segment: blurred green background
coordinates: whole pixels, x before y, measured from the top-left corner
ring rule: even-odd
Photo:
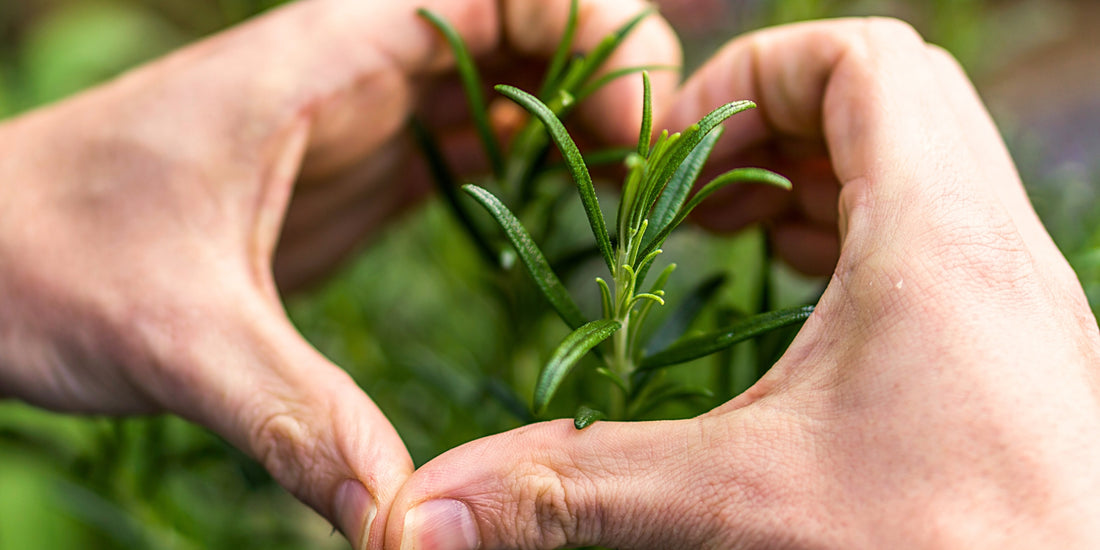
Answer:
[[[287,299],[292,318],[312,342],[354,375],[395,423],[418,464],[463,441],[519,425],[536,368],[565,329],[521,297],[497,295],[443,207],[432,200],[380,235],[324,287]],[[63,417],[10,402],[0,402],[0,550],[50,548],[343,548],[347,545],[320,519],[285,494],[257,465],[206,431],[173,418],[114,420]],[[1100,303],[1100,124],[1100,3],[1083,0],[943,0],[921,1],[792,0],[769,2],[746,0],[662,0],[662,11],[684,35],[690,67],[731,36],[764,25],[839,15],[892,15],[910,21],[931,41],[946,47],[962,61],[991,107],[1018,162],[1040,214],[1081,277],[1095,309]],[[138,64],[283,3],[277,0],[0,0],[0,117],[8,117],[76,93]],[[821,282],[804,280],[767,261],[767,244],[758,230],[727,238],[688,231],[667,248],[689,276],[729,270],[734,275],[714,303],[710,323],[725,314],[812,300]],[[723,358],[733,370],[684,369],[684,376],[718,388],[717,401],[744,389],[766,365],[768,342],[746,343]],[[694,409],[672,408],[661,415],[694,415]],[[585,284],[592,276],[582,271],[575,278]],[[583,393],[583,379],[575,382],[572,390]]]

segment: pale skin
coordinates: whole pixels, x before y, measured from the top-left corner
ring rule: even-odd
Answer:
[[[541,548],[593,544],[627,548],[1094,547],[1100,540],[1093,518],[1100,516],[1100,408],[1100,336],[1077,280],[1030,208],[1014,167],[983,107],[955,62],[900,23],[876,20],[817,23],[756,33],[731,43],[677,92],[672,74],[657,78],[657,100],[664,128],[682,128],[725,100],[755,99],[763,109],[736,118],[720,146],[719,164],[758,158],[796,179],[796,200],[758,194],[711,209],[709,224],[732,227],[771,213],[778,251],[806,272],[835,267],[828,290],[787,354],[756,387],[721,408],[692,420],[637,424],[599,423],[579,433],[566,421],[538,424],[456,448],[416,471],[390,423],[348,377],[302,340],[283,314],[277,290],[310,281],[388,217],[422,193],[422,173],[402,129],[417,103],[440,105],[451,91],[445,45],[411,12],[424,3],[444,14],[497,70],[513,71],[517,53],[546,57],[560,32],[568,2],[458,0],[378,2],[304,1],[168,57],[94,91],[0,126],[0,392],[52,409],[89,413],[172,412],[208,426],[260,460],[285,487],[334,522],[358,548]],[[641,92],[625,83],[605,91],[577,125],[593,139],[626,142],[636,129]],[[652,18],[614,61],[617,66],[679,63],[677,40],[660,18]],[[583,1],[581,45],[590,45],[638,10],[640,2]],[[462,158],[469,127],[429,112],[457,158]]]
[[[387,526],[387,547],[407,549],[514,548],[537,549],[596,544],[616,548],[1091,548],[1100,544],[1100,436],[1100,337],[1078,282],[1031,209],[1011,160],[984,108],[956,63],[903,24],[879,19],[813,23],[764,31],[733,41],[680,90],[664,123],[681,128],[727,98],[754,98],[763,108],[734,123],[723,150],[733,160],[762,145],[783,172],[783,152],[795,152],[798,161],[816,163],[815,151],[826,156],[840,198],[804,209],[808,219],[827,220],[823,207],[839,209],[840,258],[816,310],[778,364],[745,394],[697,419],[650,423],[599,423],[577,432],[568,420],[545,423],[486,438],[446,453],[419,469],[400,492]],[[827,197],[826,182],[795,179]],[[815,234],[812,221],[797,229],[811,244]],[[798,238],[779,249],[799,254]]]
[[[313,0],[294,4],[178,52],[69,100],[0,125],[0,333],[0,395],[56,410],[92,414],[174,413],[208,427],[260,461],[284,487],[332,521],[358,547],[380,548],[387,507],[413,468],[408,452],[387,419],[345,372],[320,355],[296,332],[283,311],[278,292],[314,280],[395,213],[424,194],[426,172],[404,126],[417,105],[460,105],[461,97],[447,77],[452,65],[448,48],[433,29],[414,14],[423,5],[447,17],[496,72],[521,72],[531,59],[549,58],[568,13],[569,0],[411,0],[405,1]],[[650,62],[679,65],[679,46],[664,20],[652,18],[610,63],[618,68]],[[642,92],[618,85],[595,98],[590,110],[610,122],[590,139],[622,140],[637,123]],[[586,2],[577,43],[589,48],[644,7],[640,1]],[[469,158],[464,143],[470,128],[429,110],[424,117],[444,135],[455,158]],[[667,101],[675,85],[675,74],[660,76],[657,89]]]

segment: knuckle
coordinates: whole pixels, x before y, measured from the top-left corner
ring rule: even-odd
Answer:
[[[889,44],[903,43],[924,45],[925,43],[919,32],[909,23],[900,19],[888,17],[868,17],[863,20],[864,29],[863,38],[869,42]]]
[[[832,28],[832,39],[841,44],[845,55],[857,57],[865,67],[872,68],[877,67],[879,59],[888,52],[922,50],[926,49],[926,42],[917,30],[907,22],[897,19],[885,17],[866,17],[849,20],[844,24]]]
[[[280,484],[293,494],[300,497],[307,497],[306,493],[309,488],[306,478],[307,473],[313,471],[317,463],[317,458],[309,443],[315,440],[307,426],[298,415],[290,411],[279,411],[262,415],[249,433],[249,444],[254,456]]]
[[[930,58],[934,61],[953,68],[961,72],[962,68],[957,58],[949,51],[941,46],[934,44],[925,44],[926,51]]]
[[[557,547],[578,543],[580,538],[589,539],[592,533],[583,533],[581,526],[582,518],[586,518],[587,514],[582,505],[584,491],[580,489],[576,480],[585,478],[583,472],[574,467],[532,462],[519,468],[515,473],[513,479],[519,509],[517,515],[517,540],[513,541],[518,547]]]

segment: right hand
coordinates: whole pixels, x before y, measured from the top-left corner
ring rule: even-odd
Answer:
[[[880,20],[843,20],[767,30],[736,40],[689,81],[677,99],[667,125],[679,129],[729,99],[754,98],[762,108],[734,121],[718,158],[732,158],[750,144],[825,150],[839,188],[840,259],[816,310],[782,359],[749,391],[706,415],[691,420],[633,423],[601,422],[577,432],[568,421],[547,422],[482,439],[452,450],[419,469],[400,491],[388,521],[385,547],[405,550],[540,549],[592,545],[626,548],[1100,548],[1100,359],[1100,333],[1078,282],[1035,215],[996,129],[956,62],[903,24]]]

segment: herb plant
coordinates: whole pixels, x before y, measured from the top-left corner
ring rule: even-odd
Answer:
[[[533,418],[543,417],[566,376],[587,356],[594,356],[594,370],[608,382],[607,398],[602,409],[580,404],[574,417],[579,430],[602,418],[633,419],[663,401],[709,393],[664,380],[661,370],[730,348],[733,344],[807,319],[813,307],[797,307],[743,318],[718,331],[681,338],[659,351],[648,353],[642,327],[654,307],[665,305],[665,287],[677,264],[669,264],[648,284],[649,275],[669,236],[703,200],[720,189],[733,184],[754,183],[789,189],[792,183],[779,174],[759,168],[738,168],[721,174],[691,193],[707,160],[723,132],[722,123],[734,115],[755,107],[751,101],[737,101],[721,106],[682,132],[662,131],[654,142],[651,86],[647,70],[663,70],[663,66],[628,68],[597,77],[604,62],[650,12],[638,14],[586,55],[571,56],[573,37],[576,29],[578,2],[574,0],[566,29],[537,96],[511,86],[499,85],[494,90],[523,107],[532,117],[506,148],[499,142],[489,122],[480,76],[462,39],[444,19],[424,9],[419,12],[445,36],[455,56],[473,118],[493,173],[483,185],[467,184],[461,188],[493,217],[512,249],[501,247],[461,200],[453,175],[428,130],[420,124],[415,127],[443,196],[492,269],[507,271],[518,257],[538,290],[571,330],[542,367],[533,395]],[[547,161],[551,143],[560,154],[582,204],[595,244],[590,253],[604,262],[608,276],[595,278],[601,297],[601,315],[593,320],[585,316],[533,235],[514,212],[530,210],[541,178],[556,167]],[[642,123],[636,148],[628,151],[610,151],[585,158],[562,122],[584,99],[614,79],[641,72],[644,95]],[[609,158],[621,161],[627,167],[614,224],[609,229],[587,164]]]

